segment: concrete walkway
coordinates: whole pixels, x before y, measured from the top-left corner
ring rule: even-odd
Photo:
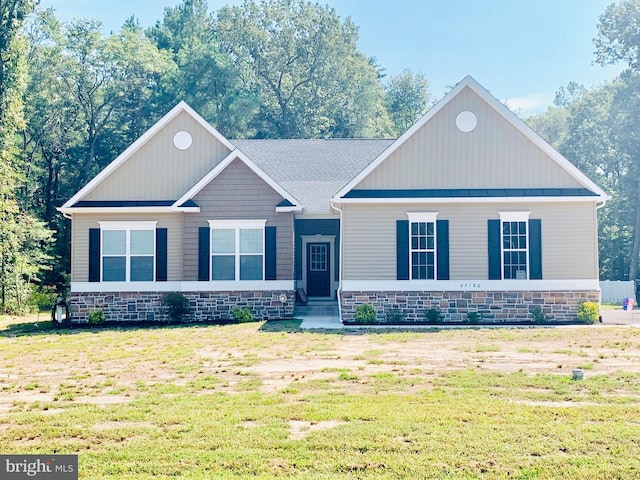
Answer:
[[[314,330],[318,329],[327,330],[341,330],[345,327],[340,321],[339,316],[325,315],[311,315],[302,317],[302,322],[300,326],[300,330]]]

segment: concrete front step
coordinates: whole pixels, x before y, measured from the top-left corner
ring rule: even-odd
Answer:
[[[314,305],[296,306],[295,309],[294,315],[298,317],[315,316],[332,316],[339,317],[339,313],[338,306],[335,304],[331,305]]]

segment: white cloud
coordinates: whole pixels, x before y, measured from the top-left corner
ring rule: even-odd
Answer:
[[[544,110],[553,103],[554,93],[548,92],[542,92],[519,97],[515,97],[501,100],[507,107],[521,116],[526,116],[538,113]]]

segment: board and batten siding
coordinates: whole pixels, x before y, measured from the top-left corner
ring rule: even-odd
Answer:
[[[231,163],[213,180],[194,197],[194,201],[200,206],[200,213],[185,213],[184,222],[184,281],[194,281],[198,280],[198,228],[208,226],[208,220],[268,219],[266,225],[276,227],[277,280],[293,280],[293,212],[276,213],[276,205],[284,199],[240,160],[236,160]]]
[[[116,169],[100,184],[84,197],[83,200],[175,200],[179,198],[202,178],[231,152],[225,146],[193,118],[185,112],[181,112],[178,116],[166,125]],[[192,137],[192,144],[187,150],[178,150],[173,143],[174,135],[180,131],[187,131]]]
[[[408,220],[407,212],[439,212],[437,219],[449,220],[450,280],[480,280],[488,278],[488,242],[487,219],[500,219],[498,211],[530,211],[530,218],[542,219],[542,251],[543,279],[598,279],[598,271],[596,213],[595,204],[591,202],[574,202],[570,203],[504,204],[444,204],[419,206],[399,204],[395,205],[343,205],[344,280],[396,280],[396,220]]]
[[[355,189],[435,189],[464,188],[575,188],[584,187],[580,183],[468,87],[462,91],[428,121],[372,172],[357,185]],[[472,131],[464,134],[456,126],[456,116],[463,111],[470,111],[477,116],[477,127]]]
[[[89,228],[99,228],[99,221],[157,221],[157,228],[167,228],[167,281],[180,281],[182,274],[182,216],[179,212],[174,214],[73,214],[72,224],[71,277],[71,282],[85,282],[89,280],[88,274],[89,250]]]

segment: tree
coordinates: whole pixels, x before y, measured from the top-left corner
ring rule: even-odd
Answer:
[[[424,75],[420,73],[415,74],[410,70],[404,70],[399,76],[392,76],[385,89],[386,93],[385,103],[387,110],[396,130],[396,134],[402,134],[420,118],[428,109],[431,103],[431,99],[429,89],[429,83]]]
[[[261,108],[255,120],[256,136],[275,138],[303,138],[345,136],[360,136],[365,129],[374,125],[376,115],[380,113],[381,91],[377,85],[377,74],[373,65],[356,48],[357,28],[349,18],[342,21],[332,8],[300,0],[264,0],[259,4],[252,0],[246,0],[241,7],[224,7],[219,10],[215,30],[223,49],[238,65],[247,88],[258,96]],[[360,120],[356,125],[344,120],[356,115]],[[354,94],[359,94],[360,103],[354,104]]]
[[[18,147],[18,132],[24,127],[23,104],[23,94],[26,82],[26,56],[27,44],[19,31],[26,17],[34,7],[34,2],[26,0],[8,0],[0,3],[0,212],[0,306],[2,312],[21,313],[26,308],[32,285],[36,277],[46,265],[45,243],[49,240],[51,234],[44,225],[22,209],[17,200],[17,187],[21,177],[20,172],[21,162],[20,151]]]
[[[259,105],[256,96],[246,89],[241,81],[240,74],[229,57],[222,52],[214,34],[214,17],[207,12],[207,3],[203,0],[184,0],[180,5],[165,8],[163,19],[147,31],[147,35],[161,51],[168,53],[176,66],[173,70],[164,75],[156,100],[164,113],[181,100],[185,101],[211,123],[224,135],[230,137],[247,136],[249,122],[258,110]]]
[[[629,274],[630,279],[638,278],[638,262],[640,254],[640,156],[637,130],[640,123],[640,83],[637,78],[640,71],[640,34],[638,33],[640,24],[640,0],[627,0],[610,4],[599,18],[598,35],[594,40],[596,48],[596,62],[602,65],[626,62],[630,70],[620,75],[624,85],[620,91],[620,98],[615,107],[621,130],[618,142],[623,149],[626,169],[625,178],[628,187],[624,189],[624,195],[628,200],[628,205],[635,213],[630,223],[632,229]]]
[[[631,68],[640,71],[640,0],[625,0],[620,2],[615,2],[606,7],[605,11],[599,18],[599,22],[597,26],[598,33],[594,41],[596,48],[596,62],[602,65],[613,64],[623,61]]]

